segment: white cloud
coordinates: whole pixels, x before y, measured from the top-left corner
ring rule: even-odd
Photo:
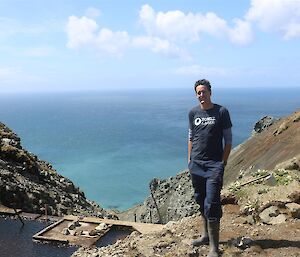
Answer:
[[[94,34],[98,27],[97,23],[93,20],[84,16],[80,18],[79,18],[75,16],[70,16],[68,20],[67,27],[66,26],[67,31],[68,39],[67,47],[74,49],[78,48],[83,45],[91,43],[94,39],[95,38],[95,34]]]
[[[198,41],[200,33],[203,32],[216,36],[220,36],[223,35],[227,28],[226,21],[220,18],[214,13],[208,13],[205,15],[198,13],[195,14],[191,13],[186,14],[178,10],[165,12],[155,12],[152,7],[148,5],[143,5],[140,11],[140,22],[145,28],[148,34],[153,36],[157,36],[164,37],[173,41],[180,40]]]
[[[88,18],[84,16],[80,18],[74,16],[70,16],[66,27],[68,38],[67,46],[71,49],[78,49],[85,46],[95,48],[101,52],[115,56],[121,56],[124,49],[131,47],[150,49],[153,52],[165,56],[173,58],[182,58],[186,59],[190,58],[187,52],[173,44],[168,40],[157,37],[145,36],[131,36],[125,31],[113,31],[107,28],[99,28],[99,27],[95,20]]]
[[[214,13],[210,12],[204,14],[198,13],[185,13],[179,10],[163,12],[157,12],[149,5],[143,5],[140,10],[139,15],[139,20],[146,32],[146,35],[131,35],[126,31],[115,31],[99,26],[93,17],[98,16],[98,10],[94,8],[89,9],[89,17],[85,16],[79,17],[73,16],[69,16],[66,28],[68,37],[67,47],[71,49],[78,49],[82,47],[92,47],[97,49],[101,52],[116,56],[122,55],[123,50],[127,48],[134,47],[148,49],[153,52],[171,58],[179,58],[187,60],[192,58],[185,48],[189,45],[199,41],[204,34],[219,38],[227,39],[234,44],[241,45],[245,45],[251,42],[253,38],[252,28],[250,22],[239,19],[233,20],[233,27],[229,26],[226,21]]]
[[[246,44],[252,41],[252,36],[253,38],[251,27],[249,23],[238,19],[234,20],[235,26],[234,28],[230,28],[226,20],[221,18],[213,12],[209,12],[205,14],[197,13],[188,13],[186,14],[178,10],[165,12],[155,12],[152,7],[148,5],[143,5],[140,11],[140,22],[144,27],[149,35],[153,37],[161,37],[174,42],[186,41],[191,42],[199,41],[203,33],[219,38],[229,38],[233,44]]]
[[[300,0],[251,0],[251,6],[246,16],[246,20],[253,22],[257,22],[258,26],[264,31],[277,32],[281,33],[285,39],[288,39],[300,36]]]
[[[98,29],[99,27],[95,20],[88,18],[84,16],[80,18],[74,16],[70,16],[66,27],[68,38],[67,46],[71,49],[78,49],[81,47],[86,46],[95,48],[105,53],[118,56],[121,55],[123,48],[127,47],[129,43],[129,37],[126,31],[118,31],[114,32],[109,29],[105,28]]]
[[[98,34],[95,39],[95,44],[97,48],[103,51],[112,55],[116,55],[120,56],[122,54],[122,50],[127,47],[128,47],[130,39],[129,34],[125,31],[120,31],[114,32],[106,28],[102,28]]]
[[[234,22],[236,25],[234,28],[229,30],[229,37],[232,43],[240,45],[246,45],[252,42],[253,38],[252,28],[251,27],[251,23],[239,19],[235,19]]]

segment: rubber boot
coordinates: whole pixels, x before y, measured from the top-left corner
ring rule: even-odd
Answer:
[[[219,255],[219,239],[220,221],[218,220],[214,221],[208,221],[208,229],[209,241],[210,251],[207,257],[218,257]]]
[[[200,237],[197,239],[192,241],[192,244],[193,246],[208,245],[209,241],[208,232],[208,226],[207,228],[208,224],[207,219],[203,216],[201,216],[202,224],[203,228],[202,226],[202,233],[201,237]]]

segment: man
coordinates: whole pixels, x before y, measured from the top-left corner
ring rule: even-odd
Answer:
[[[225,107],[212,103],[211,98],[211,86],[208,80],[203,79],[197,81],[194,87],[199,104],[189,112],[189,129],[188,152],[188,165],[191,175],[195,198],[196,202],[200,205],[201,217],[203,224],[203,232],[201,237],[193,241],[194,246],[206,244],[210,244],[210,251],[207,257],[218,257],[219,237],[220,221],[222,214],[220,195],[223,182],[223,173],[231,150],[232,142],[232,136],[231,129],[232,125],[229,113]],[[223,148],[223,138],[225,143]]]

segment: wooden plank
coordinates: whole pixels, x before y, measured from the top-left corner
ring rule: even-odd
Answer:
[[[69,244],[69,240],[56,238],[51,238],[42,236],[38,236],[34,235],[33,238],[35,240],[44,241],[59,242],[57,243]]]

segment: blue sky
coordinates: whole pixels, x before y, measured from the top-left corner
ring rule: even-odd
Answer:
[[[196,79],[208,78],[215,87],[223,88],[238,87],[260,87],[273,88],[300,87],[300,0],[196,0],[148,1],[54,0],[50,1],[34,0],[0,0],[0,91],[5,92],[32,92],[65,91],[146,88],[162,88],[166,89],[191,87]]]

